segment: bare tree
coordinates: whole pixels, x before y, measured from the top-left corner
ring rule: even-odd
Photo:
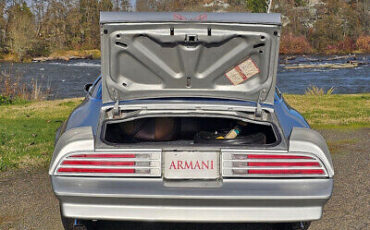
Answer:
[[[4,17],[5,14],[6,0],[0,0],[0,33],[0,51],[1,53],[4,48],[5,44],[6,24],[6,19]]]
[[[121,9],[122,11],[126,11],[127,12],[132,10],[132,8],[129,0],[121,0],[121,4],[119,5],[121,5]]]

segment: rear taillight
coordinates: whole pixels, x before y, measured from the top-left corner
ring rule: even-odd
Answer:
[[[125,153],[120,152],[118,153],[113,152],[105,153],[76,153],[68,155],[61,161],[56,170],[56,175],[79,176],[109,176],[132,177],[161,177],[161,151],[157,150],[154,151],[134,153],[133,152]]]
[[[222,152],[222,171],[223,177],[297,177],[323,177],[327,176],[326,170],[319,159],[312,155],[301,153],[275,153],[277,154],[267,153],[242,152],[236,151],[228,150]]]

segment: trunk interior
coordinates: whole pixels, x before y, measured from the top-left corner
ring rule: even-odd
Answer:
[[[133,144],[137,143],[146,144],[179,144],[210,145],[273,145],[278,142],[278,138],[272,124],[268,122],[247,122],[230,118],[226,118],[188,117],[147,117],[126,121],[120,121],[116,120],[106,121],[103,129],[102,136],[103,141],[109,144]]]

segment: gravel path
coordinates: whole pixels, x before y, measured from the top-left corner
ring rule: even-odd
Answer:
[[[354,131],[322,131],[330,146],[333,155],[333,159],[335,167],[335,185],[333,197],[325,207],[323,219],[312,223],[310,230],[337,229],[369,229],[370,223],[370,195],[370,182],[369,178],[370,172],[369,156],[370,148],[370,129],[363,129]],[[6,230],[10,229],[19,230],[27,230],[31,229],[40,230],[62,230],[61,223],[59,217],[59,209],[57,201],[52,192],[46,169],[28,169],[2,173],[0,175],[0,230]],[[256,229],[260,230],[265,229],[271,229],[269,225],[227,225],[221,224],[203,225],[194,225],[190,224],[184,225],[162,224],[138,224],[132,223],[122,227],[122,223],[99,223],[99,229],[190,229],[194,230],[199,229],[210,229],[214,230],[223,229]]]

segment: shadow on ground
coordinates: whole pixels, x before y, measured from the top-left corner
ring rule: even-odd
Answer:
[[[102,229],[107,230],[129,229],[142,230],[175,230],[173,229],[180,230],[267,230],[276,229],[272,225],[266,224],[208,224],[176,223],[139,223],[131,222],[133,223],[117,222],[101,222],[96,225],[98,230]]]
[[[202,224],[196,223],[198,224],[192,223],[139,223],[133,222],[129,223],[125,222],[99,222],[96,226],[97,230],[103,229],[106,230],[131,229],[140,230],[155,230],[153,229],[160,230],[190,230],[188,229],[195,230],[265,230],[280,229],[284,229],[284,226],[280,225],[264,224]]]

